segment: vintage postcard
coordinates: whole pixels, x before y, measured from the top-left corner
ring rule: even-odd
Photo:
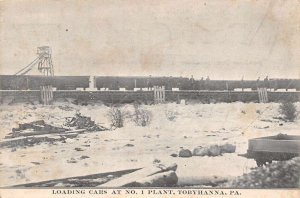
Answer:
[[[238,197],[300,197],[300,0],[102,0],[1,0],[0,5],[0,198],[25,197],[205,197],[215,196]]]

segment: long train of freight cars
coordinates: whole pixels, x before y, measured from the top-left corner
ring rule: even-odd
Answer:
[[[91,79],[93,79],[94,87],[96,89],[107,88],[110,90],[119,90],[119,88],[124,88],[127,90],[134,90],[134,88],[141,88],[157,86],[165,86],[166,90],[172,90],[172,88],[178,88],[181,90],[224,90],[247,89],[255,90],[259,87],[264,87],[276,90],[279,89],[295,89],[300,92],[300,79],[274,79],[252,80],[215,80],[203,79],[197,80],[193,78],[175,77],[126,77],[104,76],[56,76],[52,77],[38,76],[30,76],[0,75],[0,90],[39,90],[41,85],[51,85],[58,90],[75,90],[78,88],[89,88],[91,83]]]

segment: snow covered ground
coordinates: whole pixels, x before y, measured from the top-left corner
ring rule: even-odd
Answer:
[[[190,104],[186,105],[172,103],[155,105],[142,105],[142,108],[149,110],[152,115],[150,125],[145,127],[136,126],[130,116],[134,111],[133,105],[129,104],[124,105],[120,108],[126,113],[125,126],[115,130],[80,134],[76,139],[67,139],[66,143],[58,142],[52,144],[44,143],[30,147],[13,149],[9,148],[2,148],[0,152],[0,186],[8,186],[26,183],[84,175],[148,166],[155,160],[165,163],[178,163],[178,168],[176,172],[179,178],[178,185],[202,185],[209,182],[232,178],[247,173],[256,165],[255,161],[238,156],[238,154],[247,153],[248,139],[262,136],[275,135],[279,133],[290,134],[299,134],[300,122],[299,118],[294,122],[284,122],[275,118],[279,116],[278,110],[279,104],[275,103],[260,104],[252,103]],[[0,118],[1,126],[0,141],[9,133],[13,127],[18,127],[18,123],[24,123],[43,119],[47,123],[61,127],[65,120],[64,117],[73,116],[76,111],[80,111],[82,115],[89,116],[98,123],[110,128],[110,119],[108,115],[110,108],[100,103],[86,106],[77,106],[70,103],[56,103],[51,106],[16,104],[12,106],[0,105]],[[213,144],[223,144],[228,142],[237,146],[236,152],[224,154],[216,157],[206,157],[195,156],[188,158],[172,157],[171,154],[178,153],[180,148],[193,150],[196,146],[205,146]],[[83,151],[76,151],[75,148],[81,148]],[[297,107],[300,110],[300,103],[296,103]]]

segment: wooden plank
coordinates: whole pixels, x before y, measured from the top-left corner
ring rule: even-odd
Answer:
[[[50,93],[49,86],[46,86],[46,90],[47,100],[47,105],[51,104],[50,103],[49,101],[50,99]]]
[[[24,132],[20,132],[18,137],[23,137],[36,136],[40,136],[48,134],[54,134],[58,135],[72,133],[78,133],[78,134],[82,133],[86,131],[85,129],[78,129],[78,130],[62,131],[63,130],[55,131],[34,131]]]
[[[41,181],[28,183],[24,184],[20,184],[12,186],[10,187],[51,187],[56,184],[61,183],[67,184],[73,182],[69,182],[71,181],[78,180],[79,185],[81,185],[77,187],[83,187],[83,185],[87,186],[86,185],[88,179],[91,179],[93,183],[98,179],[100,184],[106,182],[106,178],[109,176],[113,175],[112,179],[116,177],[119,177],[133,172],[139,170],[139,168],[132,169],[131,167],[131,169],[121,170],[112,172],[108,172],[92,174],[88,175],[71,177],[66,178],[54,179],[46,181]],[[82,184],[79,183],[83,180]]]
[[[43,87],[43,91],[44,105],[48,104],[47,103],[47,102],[46,99],[47,101],[46,96],[46,89],[44,85]]]
[[[160,101],[162,104],[163,100],[163,89],[164,88],[160,87]]]
[[[53,87],[51,85],[51,103],[53,100]]]
[[[157,103],[159,104],[160,103],[159,98],[159,87],[157,85]]]
[[[160,102],[159,97],[159,90],[157,90],[157,104],[161,103]]]
[[[135,182],[142,180],[147,177],[155,175],[159,173],[167,172],[169,171],[173,171],[175,172],[177,168],[177,164],[173,163],[174,164],[162,165],[163,164],[156,165],[152,165],[148,167],[141,168],[141,169],[133,173],[125,175],[122,177],[111,181],[97,187],[118,187],[127,186]]]
[[[154,90],[155,96],[154,94],[155,100],[155,104],[158,104],[158,87],[156,86],[155,85]]]
[[[156,104],[156,86],[154,86],[154,104]]]
[[[161,172],[161,169],[153,166],[154,167],[151,167],[143,168],[139,170],[129,174],[125,175],[124,176],[108,182],[97,187],[121,187],[134,182],[138,180],[139,179],[147,177],[147,176],[155,174]]]
[[[41,95],[41,99],[42,105],[44,102],[44,100],[43,96],[44,98],[43,91],[43,87],[41,85],[40,89]]]
[[[165,86],[163,86],[163,102],[165,102]]]
[[[80,134],[78,133],[60,133],[59,135],[66,138],[74,138],[78,136]]]
[[[158,103],[161,103],[161,87],[158,87]]]
[[[45,86],[43,86],[43,93],[44,105],[46,105],[46,101],[47,103],[46,99]]]
[[[42,87],[41,85],[40,87],[40,94],[41,102],[43,102]]]
[[[44,91],[43,89],[44,95],[44,97],[45,103],[43,104],[47,105],[47,97],[46,86],[44,86]]]
[[[0,142],[0,148],[3,147],[10,147],[25,146],[28,144],[32,144],[45,141],[58,141],[63,140],[63,137],[60,136],[56,134],[50,134],[52,135],[46,134],[48,135],[43,135],[36,137],[37,136],[23,137],[9,139],[5,139],[5,140]]]
[[[48,85],[47,87],[47,105],[51,104],[50,103],[50,90]]]
[[[158,102],[158,87],[156,85],[155,90],[155,92],[156,96],[155,94],[156,105]]]
[[[265,102],[268,102],[268,95],[267,88],[265,88]]]

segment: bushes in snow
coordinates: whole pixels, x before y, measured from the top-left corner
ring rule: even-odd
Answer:
[[[291,102],[283,102],[279,107],[279,113],[283,115],[285,120],[293,122],[297,116],[297,110],[295,104]]]
[[[166,112],[166,116],[169,121],[175,121],[176,119],[176,117],[177,113],[175,111],[169,110]]]
[[[110,112],[109,110],[109,114],[111,122],[111,127],[120,128],[124,126],[124,121],[125,115],[124,113],[120,108],[116,107],[111,107]]]
[[[151,118],[151,113],[148,111],[139,106],[140,105],[135,104],[134,107],[133,121],[135,122],[137,126],[142,126],[144,127],[150,124]]]
[[[110,118],[111,122],[111,127],[118,128],[120,128],[124,126],[124,123],[125,119],[129,118],[130,119],[138,126],[140,126],[144,127],[149,125],[151,120],[151,115],[150,111],[146,110],[138,105],[134,105],[134,112],[132,113],[130,113],[127,111],[122,110],[120,107],[111,107],[108,114]]]

